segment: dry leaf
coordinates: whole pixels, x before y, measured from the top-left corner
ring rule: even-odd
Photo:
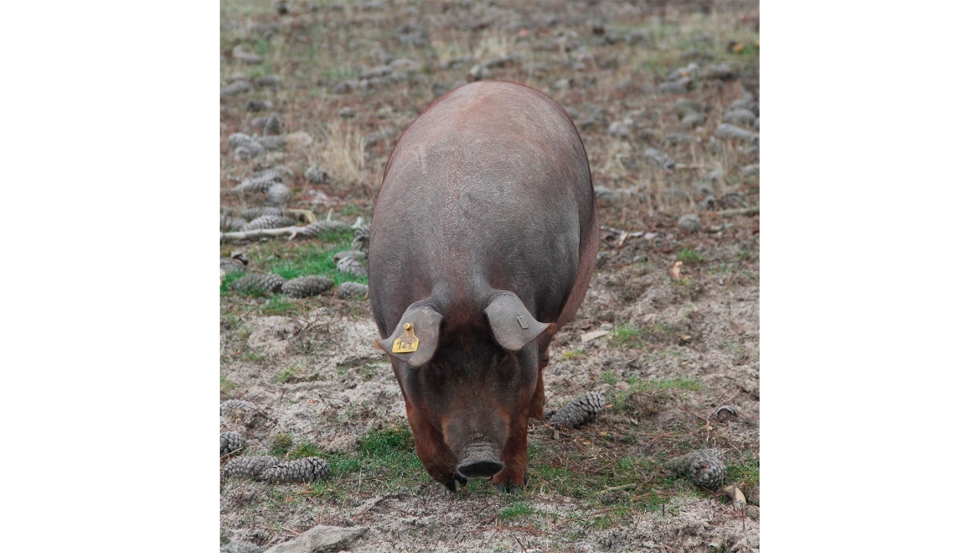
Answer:
[[[736,486],[733,484],[722,488],[723,493],[724,492],[732,499],[734,507],[739,510],[745,507],[746,503],[746,499],[742,491]]]
[[[603,336],[610,334],[610,332],[605,330],[598,330],[592,332],[586,333],[581,336],[581,341],[584,343]]]

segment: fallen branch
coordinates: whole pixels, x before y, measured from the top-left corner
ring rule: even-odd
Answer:
[[[258,229],[246,231],[238,231],[221,233],[220,240],[222,242],[230,241],[253,240],[261,238],[288,236],[291,241],[298,233],[302,232],[305,227],[297,226],[286,227],[270,229]]]
[[[278,237],[287,236],[290,241],[298,235],[313,238],[317,233],[332,229],[345,229],[349,230],[353,227],[347,224],[328,220],[319,221],[306,226],[295,226],[267,229],[259,229],[244,231],[238,231],[221,233],[220,242],[233,241],[252,240],[260,238]]]

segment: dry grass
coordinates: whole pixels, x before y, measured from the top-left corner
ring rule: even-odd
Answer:
[[[341,188],[370,188],[370,182],[367,176],[365,150],[365,137],[353,127],[340,121],[332,121],[326,125],[329,138],[325,147],[317,153],[316,161],[325,171],[333,177],[335,184]]]

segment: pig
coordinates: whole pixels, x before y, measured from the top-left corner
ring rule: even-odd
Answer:
[[[521,84],[480,80],[451,91],[434,101],[401,135],[388,160],[376,202],[370,231],[369,292],[373,314],[382,340],[374,342],[388,355],[404,398],[407,418],[415,439],[416,451],[429,476],[453,491],[472,477],[488,477],[503,490],[513,491],[527,486],[527,434],[529,417],[544,420],[543,370],[548,363],[548,347],[555,333],[573,317],[582,302],[593,272],[598,245],[598,217],[589,164],[582,140],[564,108],[544,94]]]

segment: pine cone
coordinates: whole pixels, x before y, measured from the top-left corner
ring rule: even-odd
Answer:
[[[350,257],[344,257],[337,260],[336,265],[339,272],[351,274],[360,277],[367,277],[368,275],[367,271],[356,258]]]
[[[281,181],[281,178],[265,175],[257,176],[247,178],[240,184],[231,189],[232,192],[247,193],[265,193],[276,183]],[[262,147],[256,141],[256,145],[260,148]]]
[[[368,294],[368,286],[364,284],[353,282],[344,282],[339,285],[336,291],[336,297],[343,299],[351,299],[363,297]]]
[[[259,156],[265,153],[264,147],[256,141],[239,147],[234,149],[234,154],[236,158],[242,161],[246,161]]]
[[[344,230],[351,229],[348,224],[335,221],[324,220],[310,224],[303,228],[297,235],[306,238],[314,238],[323,232],[331,229]]]
[[[224,466],[223,470],[224,476],[248,478],[260,478],[263,472],[272,467],[280,463],[280,459],[272,456],[252,456],[250,457],[239,457],[232,459]]]
[[[727,123],[722,123],[716,128],[714,135],[722,139],[743,140],[751,140],[757,138],[758,134]]]
[[[274,75],[266,75],[254,79],[254,84],[259,87],[274,88],[278,88],[281,82],[281,80],[278,76]]]
[[[285,147],[287,141],[281,136],[264,136],[256,139],[257,142],[266,150],[279,150]]]
[[[281,207],[269,206],[260,207],[251,207],[241,211],[240,216],[247,221],[251,221],[259,217],[268,215],[270,216],[285,217],[286,215],[284,211]]]
[[[266,215],[253,220],[243,226],[243,230],[248,231],[248,230],[267,229],[288,227],[296,225],[296,221],[290,218],[286,217],[270,216]]]
[[[723,120],[726,123],[739,124],[751,126],[756,126],[758,122],[758,119],[754,113],[747,109],[743,108],[733,108],[735,109],[730,109],[724,113]]]
[[[245,146],[253,142],[255,139],[249,135],[244,133],[235,133],[228,137],[227,142],[228,146],[233,150],[239,147]]]
[[[593,391],[585,394],[574,399],[554,413],[549,420],[549,424],[554,425],[561,425],[574,427],[578,427],[589,422],[595,421],[599,413],[604,409],[605,403],[604,397],[598,392]]]
[[[246,441],[241,435],[235,432],[229,432],[220,434],[220,452],[221,456],[240,453],[246,447]]]
[[[220,412],[223,416],[227,412],[233,409],[242,409],[247,410],[256,408],[255,404],[249,401],[240,399],[233,399],[231,400],[226,400],[220,404]]]
[[[695,484],[713,489],[720,487],[724,482],[727,471],[727,467],[719,450],[715,449],[702,449],[672,459],[667,462],[667,468],[675,473],[688,476]]]
[[[362,251],[354,250],[344,250],[334,254],[333,259],[335,266],[341,259],[348,258],[353,258],[359,262],[366,259],[366,255]]]
[[[245,270],[249,260],[244,255],[237,251],[238,257],[234,254],[228,258],[220,258],[220,269],[222,277],[224,276],[241,272]]]
[[[330,183],[332,179],[327,172],[318,165],[313,165],[306,170],[304,174],[305,178],[312,183],[317,184],[325,184]]]
[[[274,108],[273,107],[273,103],[270,101],[259,101],[261,100],[249,99],[245,107],[247,112],[257,112]]]
[[[263,294],[280,292],[285,281],[284,278],[276,274],[249,273],[233,282],[228,286],[233,290],[240,293],[261,293]]]
[[[241,230],[247,222],[246,219],[224,215],[220,218],[220,228],[221,232],[232,232]]]
[[[326,461],[317,457],[308,457],[291,461],[282,462],[266,469],[259,478],[271,482],[307,482],[326,479],[330,474],[330,468]]]
[[[355,229],[354,236],[351,243],[351,247],[355,250],[361,251],[367,254],[369,246],[370,224],[367,224]]]
[[[292,172],[288,167],[281,165],[275,165],[277,166],[265,167],[249,176],[254,179],[260,180],[271,179],[281,183],[284,177],[291,176]]]
[[[281,134],[282,130],[282,126],[281,121],[278,114],[272,113],[267,119],[264,125],[263,131],[266,136],[273,135],[277,135]]]
[[[236,81],[228,86],[220,89],[220,97],[224,97],[238,94],[250,91],[252,87],[250,83],[246,81]]]
[[[290,188],[282,183],[276,183],[271,186],[267,192],[267,200],[270,204],[277,205],[284,205],[289,201],[291,194]]]
[[[292,279],[285,282],[282,287],[282,293],[291,297],[298,298],[313,296],[321,294],[332,289],[335,283],[332,278],[316,275],[311,275]]]

